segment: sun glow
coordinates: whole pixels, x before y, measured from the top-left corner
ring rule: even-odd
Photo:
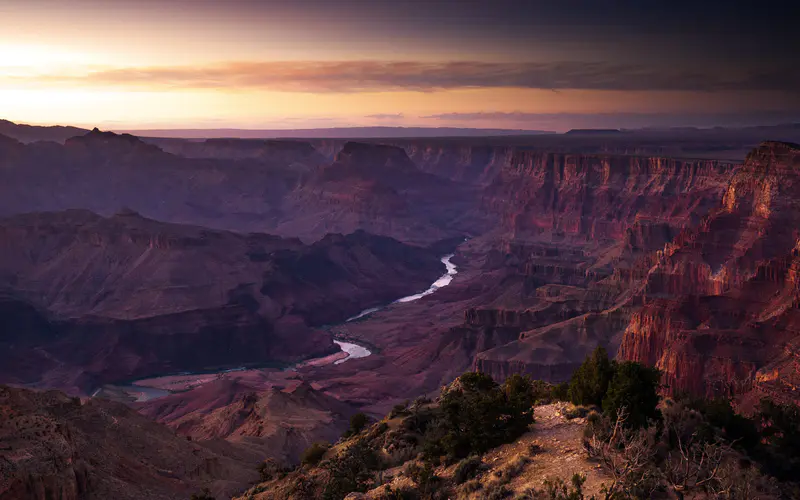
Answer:
[[[65,51],[53,46],[13,44],[0,43],[0,76],[23,76],[49,74],[58,74],[62,75],[85,72],[87,68],[99,62],[93,54]]]

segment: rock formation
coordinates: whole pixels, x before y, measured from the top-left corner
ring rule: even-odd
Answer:
[[[103,400],[82,401],[55,391],[39,392],[0,386],[0,500],[44,500],[48,499],[75,500],[87,498],[111,498],[123,500],[187,498],[205,486],[219,496],[230,496],[257,479],[256,465],[260,455],[224,443],[208,446],[190,441],[121,404]]]
[[[307,382],[290,381],[286,386],[261,389],[250,384],[245,380],[220,379],[193,390],[176,394],[138,405],[140,412],[173,428],[180,434],[189,436],[196,441],[223,439],[238,446],[261,452],[283,463],[297,463],[302,453],[314,442],[335,442],[349,426],[349,418],[356,412],[355,408],[312,388]]]
[[[800,146],[787,143],[765,142],[748,156],[744,166],[733,176],[718,206],[695,228],[684,231],[658,253],[656,264],[649,270],[638,294],[643,305],[633,316],[625,332],[619,356],[656,365],[664,371],[666,384],[672,392],[690,392],[703,395],[741,395],[752,390],[776,393],[780,399],[796,399],[797,368],[794,347],[798,341],[798,291],[795,277],[798,266],[799,235],[795,229],[800,221]]]
[[[128,211],[106,218],[84,210],[23,215],[0,221],[0,285],[14,302],[31,304],[3,309],[1,342],[13,348],[7,358],[24,360],[24,353],[51,361],[42,366],[41,379],[15,376],[6,365],[1,371],[14,382],[47,382],[47,386],[84,389],[104,383],[162,373],[253,363],[263,364],[292,362],[336,351],[329,335],[312,327],[341,321],[363,310],[425,288],[445,270],[437,254],[428,249],[407,246],[394,240],[358,232],[346,236],[330,235],[312,245],[262,234],[242,234],[158,222]]]

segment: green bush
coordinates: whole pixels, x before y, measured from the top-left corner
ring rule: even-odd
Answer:
[[[601,405],[615,370],[615,363],[609,360],[606,350],[602,347],[597,347],[593,352],[574,373],[570,381],[567,393],[569,400],[576,405]]]
[[[395,418],[399,416],[407,415],[409,413],[408,409],[409,405],[408,401],[400,404],[396,404],[389,413],[388,418],[391,419]]]
[[[405,475],[411,479],[416,485],[423,497],[429,497],[433,494],[441,480],[434,472],[433,466],[430,462],[426,461],[421,465],[416,462],[410,463],[405,470]]]
[[[360,432],[365,428],[369,421],[369,418],[363,413],[360,412],[353,415],[350,419],[350,429],[353,434],[356,434]]]
[[[527,431],[529,426],[534,422],[534,413],[533,406],[536,400],[533,383],[528,376],[522,376],[517,373],[506,379],[501,389],[505,395],[507,411],[511,417],[509,423],[508,435],[515,438]]]
[[[378,457],[368,444],[362,441],[358,441],[322,464],[328,475],[328,479],[322,496],[327,500],[338,500],[342,499],[351,492],[366,492],[373,484],[373,471],[377,469],[379,465]]]
[[[520,455],[500,469],[496,470],[494,474],[503,483],[507,483],[521,474],[527,464],[531,462],[529,457],[523,455]]]
[[[407,486],[401,486],[393,488],[389,485],[385,485],[384,491],[380,492],[376,498],[379,500],[418,500],[422,497],[417,489]]]
[[[471,456],[460,461],[454,471],[454,480],[456,484],[461,484],[476,477],[484,467],[481,457],[477,456]]]
[[[203,488],[203,489],[200,493],[196,493],[191,495],[190,500],[215,500],[215,496],[214,498],[210,493],[210,490],[207,488]]]
[[[482,493],[479,498],[482,500],[499,500],[504,499],[509,497],[512,493],[505,485],[501,484],[491,484],[486,486],[485,490]]]
[[[769,472],[779,479],[797,480],[800,475],[800,407],[790,404],[785,405],[776,403],[767,399],[761,399],[759,411],[759,418],[761,422],[761,432],[763,447],[759,454],[766,465]]]
[[[329,444],[321,442],[316,442],[304,451],[301,457],[301,463],[304,465],[311,465],[309,466],[317,465],[322,459],[329,448]]]
[[[582,489],[587,477],[578,474],[574,474],[571,479],[570,484],[567,484],[562,478],[546,478],[544,482],[544,486],[542,490],[533,492],[530,498],[553,500],[583,500],[585,497]]]
[[[350,427],[343,435],[344,438],[348,438],[356,435],[360,433],[366,426],[369,422],[369,417],[365,414],[360,412],[351,416],[350,421]]]
[[[551,398],[556,401],[569,401],[569,382],[564,382],[559,384],[552,386],[551,391]]]
[[[576,406],[564,412],[563,415],[567,420],[572,420],[578,418],[583,418],[587,416],[591,413],[592,409],[584,406]]]
[[[262,482],[268,481],[285,474],[288,470],[288,469],[279,464],[275,459],[270,458],[259,464],[258,468],[257,468]]]
[[[426,435],[425,452],[430,457],[439,455],[443,453],[454,459],[463,458],[472,454],[480,454],[500,444],[512,441],[525,432],[533,421],[533,394],[530,379],[518,376],[512,377],[500,388],[488,375],[478,373],[467,373],[460,377],[457,384],[445,391],[440,398],[439,414],[434,426]]]
[[[694,407],[704,415],[710,425],[723,431],[725,439],[748,451],[752,450],[758,445],[760,438],[756,423],[752,420],[736,413],[729,401],[724,399],[715,399],[707,401],[701,401]]]
[[[619,410],[625,408],[627,415],[626,426],[634,428],[646,427],[649,419],[657,419],[660,415],[657,406],[659,402],[658,389],[660,385],[661,372],[657,369],[645,366],[635,362],[628,361],[616,364],[611,381],[608,386],[608,390],[602,403],[602,408],[612,419],[616,418]]]

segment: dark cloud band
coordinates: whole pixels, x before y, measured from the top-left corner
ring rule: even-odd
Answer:
[[[634,91],[779,91],[795,94],[800,93],[800,67],[790,67],[732,72],[685,70],[674,68],[658,68],[641,65],[594,62],[515,63],[481,62],[348,61],[336,62],[293,61],[289,62],[267,62],[231,63],[203,66],[165,67],[135,67],[99,70],[76,76],[40,76],[35,80],[46,84],[69,82],[107,86],[197,88],[236,88],[299,92],[435,91],[449,89],[490,88],[518,88],[564,90],[568,89]]]

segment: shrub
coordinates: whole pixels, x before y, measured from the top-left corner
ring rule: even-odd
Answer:
[[[413,407],[418,408],[427,404],[429,404],[433,401],[431,399],[425,396],[420,396],[415,399],[411,405]]]
[[[583,432],[584,438],[598,437],[598,439],[603,440],[607,439],[607,435],[610,431],[610,421],[597,411],[591,411],[586,418],[586,425]]]
[[[459,378],[459,383],[444,392],[440,398],[439,416],[433,429],[427,435],[424,452],[429,456],[437,456],[445,453],[452,458],[463,458],[472,454],[480,454],[493,447],[513,440],[526,431],[533,420],[533,397],[530,380],[526,377],[512,377],[501,388],[487,375],[479,373],[468,373]]]
[[[282,466],[275,460],[270,458],[259,464],[258,469],[257,467],[262,483],[273,479],[282,473],[286,473],[286,469]]]
[[[527,431],[529,426],[534,422],[534,413],[533,406],[536,399],[533,390],[533,384],[531,380],[528,376],[522,376],[518,374],[514,374],[504,382],[502,389],[506,397],[507,412],[511,415],[510,427],[508,431],[510,436],[516,437]]]
[[[530,498],[537,498],[552,500],[584,500],[584,496],[582,488],[586,480],[586,477],[578,474],[574,474],[571,479],[569,485],[562,478],[546,478],[544,482],[544,486],[542,490],[532,492]]]
[[[466,494],[474,493],[482,489],[483,485],[480,480],[476,479],[472,479],[464,483],[461,489]]]
[[[416,489],[408,486],[400,486],[393,488],[387,484],[384,491],[379,493],[376,498],[379,500],[416,500],[420,499],[420,494]]]
[[[368,490],[373,481],[373,475],[371,471],[377,469],[379,461],[373,450],[363,441],[358,441],[324,463],[323,466],[329,477],[322,497],[328,500],[338,500],[352,492],[363,492]]]
[[[301,463],[304,465],[311,465],[309,466],[317,465],[321,460],[330,447],[327,443],[320,442],[316,442],[304,451],[301,457]]]
[[[369,417],[365,414],[360,412],[353,415],[350,419],[350,427],[348,432],[350,436],[360,433],[366,426],[369,422]]]
[[[393,407],[388,416],[389,420],[395,418],[399,416],[407,415],[409,413],[408,409],[409,405],[407,401],[404,403],[398,404]]]
[[[477,456],[471,456],[460,461],[454,471],[454,480],[456,484],[461,484],[476,477],[484,467],[481,457]]]
[[[584,406],[576,406],[564,412],[564,417],[568,420],[572,420],[578,418],[584,418],[589,414],[591,410]]]
[[[602,347],[597,347],[575,372],[570,381],[567,396],[574,405],[601,405],[614,373],[615,363],[609,360],[606,350]]]
[[[723,431],[725,439],[736,444],[742,448],[749,451],[754,449],[758,445],[760,438],[756,423],[752,420],[736,413],[729,401],[724,399],[715,399],[707,401],[697,401],[693,406],[702,413],[710,425]]]
[[[559,384],[552,386],[551,391],[551,398],[556,401],[569,401],[569,382],[564,382]]]
[[[489,484],[484,490],[480,496],[481,500],[499,500],[504,499],[510,496],[512,492],[504,485],[500,484]]]
[[[626,425],[635,428],[646,427],[649,419],[655,419],[660,415],[657,407],[659,400],[657,391],[659,387],[661,375],[658,369],[645,366],[635,362],[628,361],[616,364],[612,378],[602,405],[603,409],[613,420],[621,408],[625,408],[627,413]]]
[[[406,418],[402,421],[401,426],[404,430],[420,434],[424,434],[427,432],[428,428],[438,417],[438,410],[431,408],[414,406]]]
[[[568,401],[568,393],[569,383],[552,384],[541,380],[532,380],[532,390],[535,404],[549,404],[555,401]]]
[[[316,498],[316,485],[313,480],[301,473],[293,477],[288,491],[290,499],[297,500],[311,500]]]
[[[207,488],[203,488],[203,489],[200,493],[196,493],[191,495],[190,500],[215,500],[215,496],[214,498],[210,493],[210,490]]]
[[[507,483],[519,475],[530,461],[529,457],[523,456],[519,456],[511,462],[507,464],[502,468],[498,470],[495,474],[503,483]]]
[[[779,479],[784,479],[800,477],[800,407],[791,404],[785,405],[779,404],[763,398],[760,405],[759,417],[762,423],[761,433],[765,449],[763,453],[768,470]]]
[[[405,475],[414,481],[423,497],[429,497],[432,495],[441,479],[435,474],[432,464],[426,461],[421,465],[416,462],[410,463],[406,468]]]

